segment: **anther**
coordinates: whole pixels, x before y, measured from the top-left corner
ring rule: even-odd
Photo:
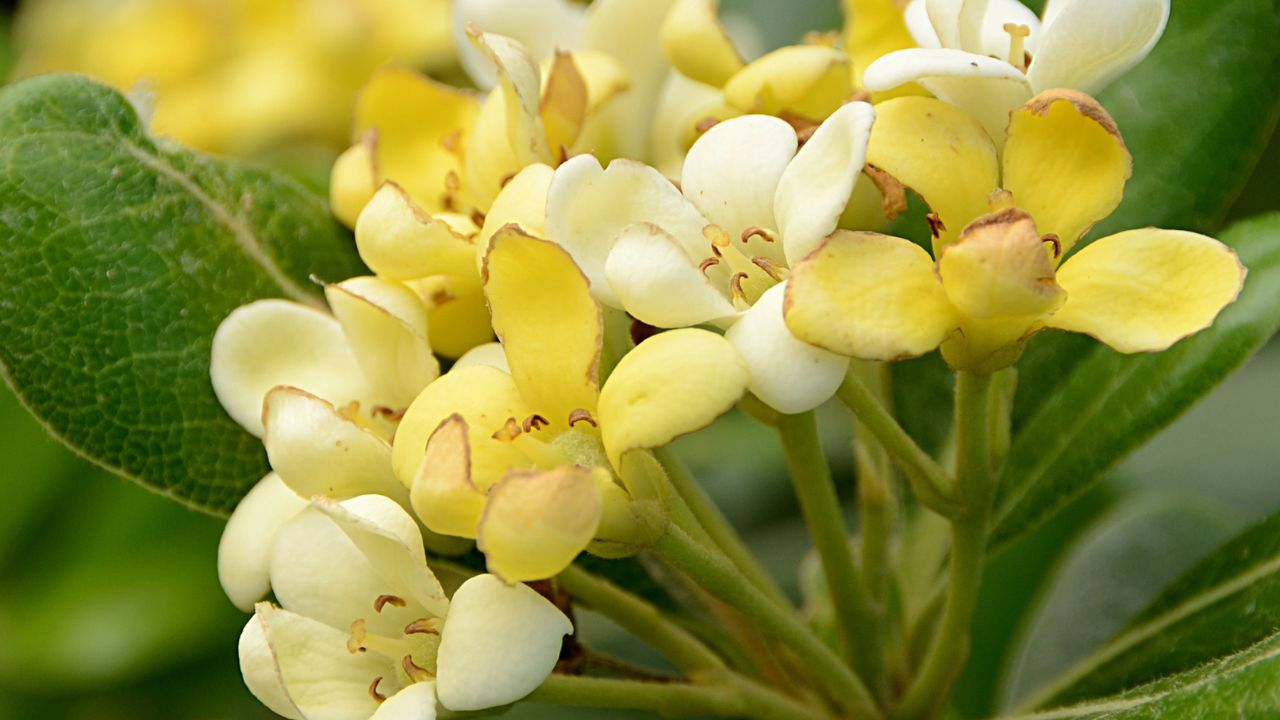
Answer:
[[[1060,257],[1062,252],[1061,242],[1058,235],[1054,233],[1048,233],[1042,237],[1042,243],[1052,243],[1054,258],[1056,259]]]
[[[762,269],[774,280],[779,282],[783,280],[783,269],[776,263],[768,258],[761,256],[755,256],[751,258],[751,262]]]
[[[403,631],[405,635],[416,634],[440,635],[440,631],[438,627],[439,622],[431,618],[420,618],[406,625]]]
[[[402,660],[401,665],[405,672],[413,681],[418,682],[430,680],[434,679],[434,675],[425,669],[415,664],[411,655],[405,655]]]
[[[595,427],[599,426],[589,411],[585,409],[579,408],[574,410],[569,414],[568,421],[568,425],[572,427],[579,422],[586,422]]]
[[[379,405],[380,406],[374,406],[371,410],[372,415],[382,417],[392,421],[398,421],[403,419],[407,409],[397,409]]]
[[[548,419],[543,416],[535,413],[526,418],[521,425],[523,432],[527,433],[538,430],[550,424]]]
[[[931,234],[934,239],[939,238],[942,232],[946,231],[946,227],[940,217],[935,213],[931,212],[925,215],[929,226]]]
[[[373,680],[368,689],[368,693],[376,702],[380,703],[384,702],[387,698],[386,696],[381,694],[378,690],[378,686],[383,677],[379,676]]]
[[[350,625],[350,635],[346,644],[349,653],[354,654],[367,651],[367,649],[363,644],[366,637],[365,619],[357,619]]]
[[[1019,70],[1025,72],[1027,64],[1024,46],[1025,39],[1031,34],[1028,26],[1010,22],[1003,24],[1002,28],[1010,37],[1010,50],[1008,62]]]
[[[741,239],[743,243],[747,243],[751,237],[756,236],[769,243],[775,242],[775,237],[771,232],[763,228],[753,226],[748,228],[742,232]]]
[[[702,229],[702,235],[715,247],[723,248],[731,245],[732,241],[731,237],[724,229],[717,225],[713,224],[709,224]]]
[[[708,269],[713,266],[718,265],[720,261],[719,257],[713,257],[715,256],[704,259],[699,265],[699,269],[705,275]]]
[[[741,285],[742,281],[748,277],[747,273],[743,272],[735,272],[730,279],[730,285],[732,294],[735,300],[740,300],[745,304],[751,304]]]
[[[491,437],[497,440],[510,441],[516,439],[522,432],[519,424],[513,417],[507,419],[502,427],[493,433]]]
[[[395,595],[384,594],[377,597],[374,602],[373,606],[376,612],[381,613],[384,607],[388,604],[400,608],[405,607],[407,601]]]
[[[470,215],[470,219],[476,227],[483,227],[486,217],[484,213],[477,208],[473,208]]]

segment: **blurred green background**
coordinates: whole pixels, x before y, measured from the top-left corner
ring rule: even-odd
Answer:
[[[215,553],[222,520],[193,512],[97,468],[60,447],[0,386],[0,659],[0,719],[122,720],[271,718],[241,684],[234,646],[245,617],[225,600],[216,581]],[[1060,669],[1124,624],[1161,586],[1225,538],[1280,507],[1280,347],[1273,343],[1203,402],[1115,471],[1107,482],[997,561],[985,581],[973,661],[959,692],[963,713],[975,716],[995,710],[990,698],[1009,697]],[[772,433],[735,414],[677,445],[720,505],[790,589],[807,544]],[[839,16],[835,1],[777,2],[740,0],[726,3],[726,11],[750,14],[764,30],[743,43],[760,50],[794,40],[807,30],[838,28]],[[1230,215],[1233,219],[1280,207],[1280,143],[1275,138]],[[583,617],[584,640],[605,653],[650,660],[653,656],[601,618]],[[852,490],[845,416],[832,407],[824,415],[829,448],[844,493]],[[628,717],[548,708],[519,708],[508,717]],[[8,19],[12,4],[0,5],[0,78],[8,62]]]

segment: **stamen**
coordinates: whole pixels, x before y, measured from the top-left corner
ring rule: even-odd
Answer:
[[[1027,65],[1027,54],[1024,47],[1025,40],[1030,34],[1030,28],[1025,25],[1010,22],[1003,24],[1003,30],[1010,35],[1010,50],[1008,62],[1020,71],[1025,72]]]
[[[717,118],[709,116],[697,121],[694,127],[696,133],[703,134],[720,122],[721,121]]]
[[[711,267],[719,264],[721,260],[717,257],[708,257],[699,264],[699,268],[705,276],[707,271]]]
[[[539,414],[535,413],[526,418],[521,425],[523,432],[528,433],[538,430],[549,425],[549,420]]]
[[[350,625],[350,635],[346,644],[349,653],[354,654],[368,651],[364,644],[367,635],[364,619],[357,619]]]
[[[434,675],[425,669],[415,664],[411,655],[405,655],[402,660],[401,665],[406,674],[415,682],[420,682],[434,679]]]
[[[931,212],[926,215],[926,219],[929,225],[932,237],[936,239],[939,238],[942,232],[946,231],[946,227],[945,225],[937,214]]]
[[[763,228],[753,226],[748,228],[742,232],[741,239],[743,243],[747,243],[751,237],[755,236],[759,237],[766,242],[773,243],[776,239],[773,233]]]
[[[1048,233],[1042,237],[1042,243],[1051,243],[1053,247],[1053,255],[1054,259],[1058,259],[1061,255],[1062,251],[1061,243],[1058,235],[1054,233]]]
[[[470,215],[470,219],[476,227],[483,227],[486,215],[477,208],[473,208]]]
[[[440,621],[435,618],[420,618],[406,625],[403,632],[407,635],[412,634],[419,634],[440,635]]]
[[[746,294],[741,285],[742,281],[748,277],[747,273],[743,272],[735,272],[730,279],[731,292],[735,302],[739,301],[743,304],[749,306],[750,302]]]
[[[598,427],[598,424],[589,411],[581,408],[573,410],[569,415],[568,423],[571,428],[578,422],[586,422],[594,427]]]
[[[751,259],[752,263],[759,267],[774,280],[779,282],[784,279],[784,269],[771,259],[761,256],[756,256]]]
[[[374,406],[371,410],[372,415],[382,417],[397,422],[403,419],[407,409],[397,409],[379,405],[380,406]]]
[[[381,694],[378,690],[378,686],[383,678],[380,675],[373,680],[368,689],[369,694],[376,702],[380,703],[384,702],[387,698],[386,696]]]
[[[520,425],[513,417],[507,419],[502,427],[493,433],[491,437],[496,440],[509,441],[515,440],[522,433]]]
[[[400,608],[405,607],[407,601],[395,595],[384,594],[377,597],[374,602],[374,608],[376,612],[381,613],[384,607],[388,604]]]

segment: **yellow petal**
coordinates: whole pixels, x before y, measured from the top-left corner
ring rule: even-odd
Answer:
[[[510,223],[518,224],[527,234],[543,237],[546,214],[547,195],[555,171],[548,165],[539,163],[523,168],[505,185],[490,206],[476,242],[479,251],[476,255],[477,269],[482,265],[484,254],[494,233],[500,228]]]
[[[722,86],[745,64],[717,17],[718,0],[679,0],[668,13],[661,30],[662,46],[668,60],[683,75],[695,81],[718,87]]]
[[[467,31],[477,46],[493,61],[498,71],[499,85],[504,101],[507,136],[516,159],[521,167],[538,162],[548,162],[550,157],[539,111],[541,79],[537,64],[523,45],[511,38],[491,33],[483,33],[472,28]]]
[[[1113,120],[1092,97],[1070,90],[1051,90],[1037,96],[1022,108],[1012,113],[1004,156],[1003,187],[1011,192],[1016,205],[1031,214],[1040,232],[1058,235],[1062,253],[1066,253],[1091,226],[1111,213],[1119,203],[1132,168],[1131,158]]]
[[[747,365],[729,342],[720,336],[705,330],[686,328],[662,333],[647,339],[621,359],[601,392],[598,417],[606,451],[613,466],[618,469],[623,454],[632,449],[661,447],[676,437],[704,427],[732,407],[743,394],[750,379]]]
[[[877,120],[872,128],[867,153],[867,163],[883,170],[920,195],[945,226],[934,240],[935,255],[955,239],[962,228],[973,219],[986,212],[988,195],[997,187],[999,178],[995,147],[980,123],[961,110],[935,99],[905,96],[876,105]]]
[[[1128,231],[1093,241],[1063,264],[1058,273],[1058,283],[1067,291],[1067,301],[1047,322],[1052,327],[1090,334],[1113,348],[1126,353],[1163,350],[1179,340],[1209,326],[1220,311],[1237,298],[1246,272],[1233,251],[1214,239],[1186,231],[1148,228]]]
[[[488,570],[509,583],[549,578],[566,568],[590,543],[600,523],[602,508],[598,486],[593,471],[575,466],[561,466],[548,471],[516,470],[509,473],[490,490],[479,528],[477,547],[485,553]]]
[[[338,320],[370,387],[392,408],[405,408],[422,389],[439,375],[439,365],[428,343],[426,310],[416,295],[405,286],[394,281],[373,277],[357,277],[326,287],[326,297]]]
[[[862,73],[876,59],[893,51],[916,46],[903,19],[903,11],[894,0],[844,0],[844,45],[853,63],[856,85],[861,86]],[[919,93],[918,89],[911,94]]]
[[[925,250],[907,240],[877,233],[837,230],[812,254],[796,267],[787,282],[784,315],[787,325],[797,338],[842,355],[871,360],[893,360],[920,355],[936,348],[948,334],[956,330],[959,320],[935,273],[933,261]]]
[[[467,276],[475,274],[476,245],[444,219],[432,217],[416,205],[405,190],[393,181],[388,181],[379,189],[360,214],[355,226],[356,245],[361,257],[367,266],[380,276],[397,280],[404,280],[434,275],[450,275]]]
[[[443,421],[434,431],[427,442],[425,455],[411,486],[411,502],[415,512],[428,529],[441,534],[474,539],[486,496],[471,480],[471,454],[467,421],[460,415],[454,414]]]
[[[336,160],[330,174],[330,203],[333,214],[347,227],[354,227],[362,210],[374,195],[377,188],[376,168],[374,162],[374,154],[376,150],[376,141],[373,135],[369,135],[346,150]]]
[[[780,48],[754,61],[733,76],[724,86],[725,101],[744,112],[756,112],[773,115],[794,114],[812,120],[822,120],[841,106],[853,93],[853,76],[849,57],[843,52],[831,47],[816,45],[800,45]]]
[[[528,404],[550,421],[552,428],[567,428],[569,415],[576,409],[592,410],[597,406],[599,361],[603,329],[600,308],[591,297],[587,281],[567,252],[556,244],[529,236],[510,225],[494,234],[485,260],[484,281],[494,329],[506,350],[514,381]]]
[[[514,176],[523,166],[517,157],[508,133],[507,104],[502,92],[494,90],[485,99],[477,116],[463,160],[464,170],[461,192],[467,201],[482,209],[489,206],[508,178]]]
[[[373,129],[377,137],[375,161],[379,179],[391,179],[400,184],[419,206],[431,213],[445,209],[446,176],[461,171],[461,158],[454,148],[464,147],[479,108],[475,95],[434,81],[406,68],[388,66],[374,73],[359,95],[356,104],[354,127],[356,138]]]
[[[518,422],[532,415],[509,374],[493,367],[475,365],[452,370],[428,386],[410,406],[397,429],[392,448],[392,464],[395,474],[406,487],[413,487],[429,438],[446,419],[456,413],[466,420],[468,428],[468,443],[471,449],[471,482],[485,491],[511,467],[528,467],[533,463],[511,442],[496,439],[492,436],[512,417]]]
[[[478,277],[461,279],[453,276],[436,276],[411,283],[414,290],[419,294],[427,308],[430,345],[437,354],[450,358],[458,358],[472,348],[493,340],[493,335],[488,312]]]
[[[547,146],[554,155],[566,154],[580,133],[587,112],[588,102],[587,86],[570,53],[557,50],[544,83],[540,103],[540,115],[544,129]]]

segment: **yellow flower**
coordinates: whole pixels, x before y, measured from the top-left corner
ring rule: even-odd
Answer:
[[[730,343],[710,332],[690,329],[661,334],[645,341],[621,360],[602,387],[598,373],[603,335],[600,308],[592,298],[585,278],[564,249],[507,225],[495,233],[484,262],[485,292],[504,352],[482,351],[467,357],[423,392],[405,414],[394,441],[393,464],[396,475],[409,487],[413,507],[430,530],[476,539],[491,571],[509,582],[552,577],[584,549],[610,557],[632,553],[660,532],[662,494],[651,482],[660,469],[644,449],[662,446],[675,437],[705,426],[736,403],[746,387],[747,370]]]
[[[1085,232],[1117,206],[1130,170],[1130,157],[1111,118],[1089,97],[1069,90],[1041,94],[1012,115],[1002,165],[1003,189],[997,189],[999,164],[993,143],[976,119],[938,100],[905,97],[880,104],[867,158],[919,192],[935,213],[934,257],[907,240],[871,233],[836,232],[792,272],[785,305],[786,323],[798,338],[838,353],[866,359],[891,360],[923,354],[939,346],[951,366],[975,372],[992,372],[1015,362],[1028,336],[1045,327],[1088,333],[1120,352],[1158,351],[1207,326],[1238,294],[1245,273],[1233,251],[1209,237],[1189,232],[1147,228],[1099,238],[1057,266]]]

